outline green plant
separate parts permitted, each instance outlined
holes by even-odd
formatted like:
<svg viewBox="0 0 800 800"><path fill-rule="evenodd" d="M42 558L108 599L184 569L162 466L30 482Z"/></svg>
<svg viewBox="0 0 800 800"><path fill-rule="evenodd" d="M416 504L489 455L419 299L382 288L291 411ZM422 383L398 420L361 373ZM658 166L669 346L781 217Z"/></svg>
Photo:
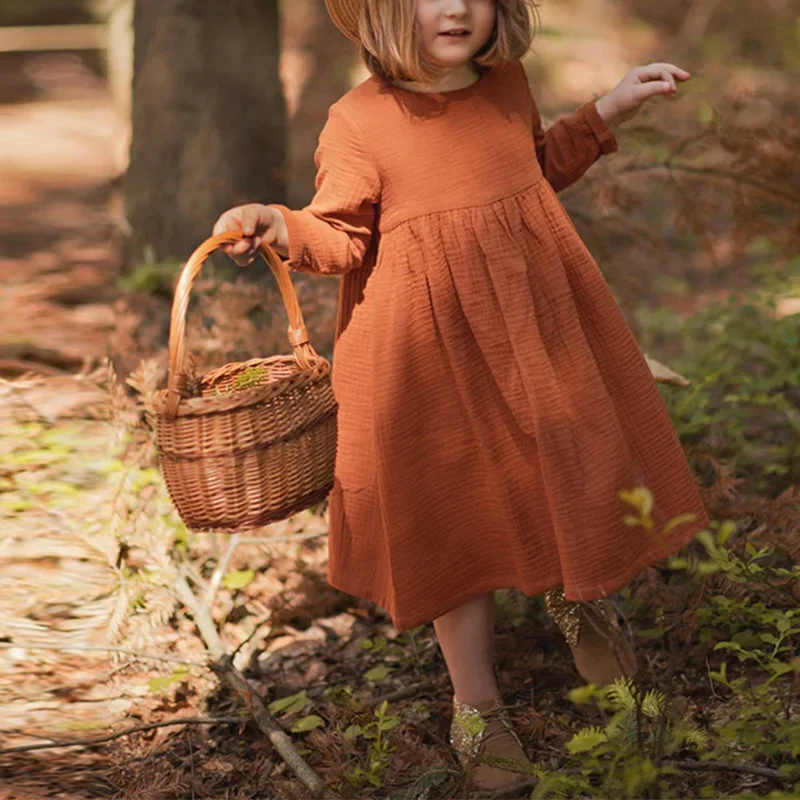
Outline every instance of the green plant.
<svg viewBox="0 0 800 800"><path fill-rule="evenodd" d="M270 713L282 715L286 717L292 716L301 712L306 708L310 701L306 691L304 690L298 693L276 700L269 704L268 709ZM292 724L291 731L295 733L305 733L320 727L324 726L324 722L318 715L304 715Z"/></svg>
<svg viewBox="0 0 800 800"><path fill-rule="evenodd" d="M218 396L225 395L230 393L260 386L266 382L267 378L267 374L263 367L252 367L247 368L234 378L234 380L224 388L215 387L215 394Z"/></svg>
<svg viewBox="0 0 800 800"><path fill-rule="evenodd" d="M800 658L796 654L800 620L794 590L800 579L800 566L772 549L734 540L737 525L731 521L713 522L696 536L699 548L669 558L668 569L685 577L682 587L687 598L695 597L694 628L685 629L683 615L667 623L662 609L655 610L659 627L641 632L648 638L665 636L671 630L685 642L692 635L713 654L727 654L727 659L708 664L707 674L720 694L713 693L713 709L704 711L705 728L701 728L691 716L686 701L672 702L680 692L671 673L667 691L641 687L624 680L602 690L590 685L573 690L568 697L578 705L593 703L609 716L605 724L583 727L565 744L569 756L564 768L552 773L536 768L541 780L532 797L675 797L686 777L681 770L680 751L693 751L716 764L729 764L734 775L738 766L763 765L788 785L800 779L797 760L800 755L800 715L795 698L795 683L800 672ZM651 517L652 496L645 487L619 495L635 510L624 521L654 536L660 535ZM713 782L700 786L700 797L721 796ZM665 530L689 518L682 515L667 523Z"/></svg>
<svg viewBox="0 0 800 800"><path fill-rule="evenodd" d="M433 658L435 649L430 639L421 642L421 635L424 628L418 627L399 634L390 642L384 635L379 635L362 639L359 644L362 650L374 655L379 655L385 663L368 670L364 676L368 681L379 682L383 680L398 667L408 668L421 677Z"/></svg>
<svg viewBox="0 0 800 800"><path fill-rule="evenodd" d="M365 763L354 766L346 772L346 778L351 785L358 789L362 788L368 784L377 787L381 787L383 774L389 765L390 757L394 747L390 744L386 735L400 724L402 717L388 715L388 701L383 701L379 707L374 711L374 720L363 725L351 724L344 732L344 737L352 742L362 738L368 742Z"/></svg>
<svg viewBox="0 0 800 800"><path fill-rule="evenodd" d="M253 388L262 385L266 379L266 372L263 367L248 367L234 379L232 391L240 391L249 388Z"/></svg>
<svg viewBox="0 0 800 800"><path fill-rule="evenodd" d="M120 287L128 291L144 293L154 295L161 294L170 295L173 282L182 265L176 261L154 262L138 265L127 272L119 278Z"/></svg>
<svg viewBox="0 0 800 800"><path fill-rule="evenodd" d="M662 759L664 755L671 755L686 747L700 752L709 745L709 736L694 723L681 719L676 721L665 713L665 695L655 689L643 690L628 679L620 679L608 687L584 686L569 692L569 698L576 704L594 703L611 715L605 726L592 726L581 729L567 742L566 748L571 757L565 772L558 774L541 773L539 785L532 795L536 798L583 795L587 796L636 798L646 796L648 792L657 789L660 797L668 796L669 787L666 778L676 770Z"/></svg>
<svg viewBox="0 0 800 800"><path fill-rule="evenodd" d="M800 579L800 565L784 566L769 547L756 548L748 542L742 554L728 547L729 529L722 528L715 539L710 534L700 539L712 568L704 571L720 574L720 590L729 585L748 588L747 592L715 593L696 612L702 642L714 645L714 651L728 654L729 660L723 660L709 675L720 688L730 690L730 701L718 715L718 742L714 750L715 757L735 756L745 745L751 754L756 753L769 763L788 769L790 762L800 757L800 715L797 708L795 682L800 674L800 659L797 655L797 638L800 633L800 610L796 606L793 589Z"/></svg>
<svg viewBox="0 0 800 800"><path fill-rule="evenodd" d="M669 351L670 366L695 381L693 386L681 392L659 385L679 436L683 439L703 442L704 447L729 462L735 473L751 480L756 491L781 490L800 480L800 413L797 390L800 381L800 314L778 315L776 309L780 296L774 289L751 292L743 301L732 296L726 302L710 306L688 319L681 319L665 309L659 311L641 310L638 316L642 330L639 338L646 350Z"/></svg>

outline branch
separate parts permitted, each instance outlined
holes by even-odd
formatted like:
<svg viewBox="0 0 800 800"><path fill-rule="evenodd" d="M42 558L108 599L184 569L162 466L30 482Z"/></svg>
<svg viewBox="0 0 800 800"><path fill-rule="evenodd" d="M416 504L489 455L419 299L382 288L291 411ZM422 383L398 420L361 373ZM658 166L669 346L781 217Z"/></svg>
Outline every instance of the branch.
<svg viewBox="0 0 800 800"><path fill-rule="evenodd" d="M384 702L395 702L399 700L408 699L428 692L435 689L435 685L431 682L424 682L399 689L387 694L369 699L364 701L365 705L374 706L378 706Z"/></svg>
<svg viewBox="0 0 800 800"><path fill-rule="evenodd" d="M223 556L218 562L217 566L213 573L202 599L202 604L210 608L212 606L215 595L224 577L234 553L241 541L241 534L235 533L229 539L227 548Z"/></svg>
<svg viewBox="0 0 800 800"><path fill-rule="evenodd" d="M755 765L739 764L715 761L679 761L666 759L662 762L689 771L729 771L749 774L771 779L783 784L792 778L777 770Z"/></svg>
<svg viewBox="0 0 800 800"><path fill-rule="evenodd" d="M210 664L212 670L243 700L259 728L267 737L280 755L302 783L317 797L321 797L325 800L335 800L339 797L326 787L324 783L305 761L295 748L290 737L286 734L269 712L262 699L251 687L242 673L233 666L230 656L222 656L218 662Z"/></svg>
<svg viewBox="0 0 800 800"><path fill-rule="evenodd" d="M200 601L191 589L184 575L181 574L175 582L175 590L180 600L191 612L196 626L212 658L217 659L221 657L224 652L224 648L209 608Z"/></svg>
<svg viewBox="0 0 800 800"><path fill-rule="evenodd" d="M286 535L267 537L246 537L242 542L246 544L255 544L270 545L283 542L292 541L305 541L323 537L328 535L327 531L317 531L319 532L295 533Z"/></svg>
<svg viewBox="0 0 800 800"><path fill-rule="evenodd" d="M618 174L665 169L669 171L720 178L746 185L752 188L783 199L795 204L800 203L800 195L793 193L739 174L726 172L713 168L694 167L687 165L678 165L666 162L634 164L620 169L616 173Z"/></svg>
<svg viewBox="0 0 800 800"><path fill-rule="evenodd" d="M71 747L87 747L105 743L136 733L163 727L182 725L228 724L245 722L246 718L240 717L227 716L218 718L210 717L189 717L178 719L155 722L132 727L105 736L79 740L34 744L0 749L0 756L31 751Z"/></svg>
<svg viewBox="0 0 800 800"><path fill-rule="evenodd" d="M253 691L243 674L233 666L232 657L224 652L223 646L209 609L192 591L185 577L181 574L174 585L179 598L192 613L197 629L214 661L208 667L244 700L246 707L259 728L268 738L279 754L301 782L316 796L328 800L338 800L338 795L328 789L322 780L305 761L297 751L291 739L272 716L258 694Z"/></svg>

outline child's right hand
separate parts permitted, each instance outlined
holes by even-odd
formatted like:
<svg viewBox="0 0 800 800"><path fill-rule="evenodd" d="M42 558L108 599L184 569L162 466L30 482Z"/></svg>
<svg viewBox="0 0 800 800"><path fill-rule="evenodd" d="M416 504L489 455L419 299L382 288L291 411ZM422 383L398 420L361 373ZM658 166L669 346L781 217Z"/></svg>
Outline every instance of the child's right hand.
<svg viewBox="0 0 800 800"><path fill-rule="evenodd" d="M250 264L255 258L262 241L270 245L282 256L288 256L288 233L283 215L276 209L260 204L253 203L231 208L222 214L213 227L213 235L234 231L241 231L245 237L234 244L226 245L223 249L239 266L244 267Z"/></svg>

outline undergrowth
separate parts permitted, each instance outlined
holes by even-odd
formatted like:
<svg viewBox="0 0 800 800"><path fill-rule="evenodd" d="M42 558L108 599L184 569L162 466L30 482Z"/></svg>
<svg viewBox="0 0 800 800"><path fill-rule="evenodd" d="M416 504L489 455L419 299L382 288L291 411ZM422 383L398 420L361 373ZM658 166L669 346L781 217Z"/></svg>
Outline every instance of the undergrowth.
<svg viewBox="0 0 800 800"><path fill-rule="evenodd" d="M800 684L797 531L787 537L774 536L770 520L800 513L800 498L785 492L799 471L795 395L800 369L796 345L800 317L774 319L762 301L711 308L674 330L685 356L668 362L695 382L690 390L668 390L665 395L680 436L731 466L740 494L758 498L747 519L716 521L688 548L622 595L645 667L636 682L624 681L605 688L575 685L574 676L540 690L532 704L520 691L512 716L534 761L531 798L794 797L800 793ZM134 649L155 650L157 629L168 629L182 615L172 587L182 575L198 584L212 580L220 560L176 519L153 458L146 397L164 377L151 363L131 378L140 400L132 402L112 380L110 389L123 413L114 418L115 443L97 456L98 421L24 421L7 428L3 452L6 468L0 481L0 516L14 526L35 509L101 544L114 582L113 601L101 608L108 641ZM377 626L376 616L336 682L275 687L272 675L263 690L270 708L309 763L343 797L441 798L463 796L458 766L442 737L450 688L438 649L427 627L399 635ZM228 565L218 583L228 611L217 615L221 628L239 615L241 628L226 628L228 639L259 626L248 603L262 598L248 594L270 568L270 559ZM498 615L524 656L544 618L498 594ZM199 668L171 667L152 670L147 690L154 695L185 696ZM653 498L642 488L622 496L633 508L627 522L657 536L648 517ZM568 654L548 654L545 669L568 662ZM649 318L655 333L664 335L666 319ZM94 430L91 454L81 450L88 429ZM772 495L783 492L786 502L780 508ZM728 498L728 508L736 511L736 492ZM408 695L380 700L404 688ZM285 774L273 789L288 785Z"/></svg>
<svg viewBox="0 0 800 800"><path fill-rule="evenodd" d="M749 482L756 493L775 494L800 482L800 314L790 314L776 319L776 309L780 298L773 290L757 290L742 298L731 297L725 302L711 305L686 320L665 309L640 311L641 340L646 349L669 347L669 365L682 374L693 377L693 385L683 392L661 386L661 391L679 436L685 441L701 445L729 463L733 471Z"/></svg>

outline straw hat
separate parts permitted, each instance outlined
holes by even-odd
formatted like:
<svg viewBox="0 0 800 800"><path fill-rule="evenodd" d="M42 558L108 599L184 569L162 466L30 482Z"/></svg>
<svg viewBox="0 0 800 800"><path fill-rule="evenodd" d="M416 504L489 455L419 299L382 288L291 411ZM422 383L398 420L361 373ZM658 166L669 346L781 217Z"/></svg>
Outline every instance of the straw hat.
<svg viewBox="0 0 800 800"><path fill-rule="evenodd" d="M360 41L359 32L359 25L360 9L362 0L325 0L326 7L334 23L348 38L357 43Z"/></svg>

